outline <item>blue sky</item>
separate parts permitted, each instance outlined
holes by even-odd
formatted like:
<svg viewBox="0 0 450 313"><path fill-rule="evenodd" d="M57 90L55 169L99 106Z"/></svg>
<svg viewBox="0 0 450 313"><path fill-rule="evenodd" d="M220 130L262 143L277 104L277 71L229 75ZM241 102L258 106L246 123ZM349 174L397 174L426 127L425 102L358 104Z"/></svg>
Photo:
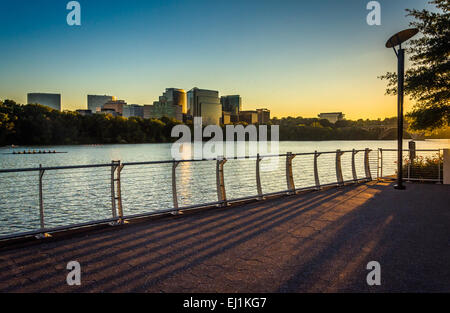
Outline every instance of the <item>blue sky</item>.
<svg viewBox="0 0 450 313"><path fill-rule="evenodd" d="M27 92L57 92L62 94L63 109L86 108L86 94L111 94L130 103L147 104L157 100L167 86L188 89L195 87L219 90L221 95L241 94L245 110L267 106L275 116L314 116L323 111L343 111L350 118L373 118L396 115L395 97L384 96L385 83L376 78L385 72L396 69L396 60L392 50L384 48L384 43L391 34L408 27L409 19L405 17L405 8L431 8L424 0L381 0L381 26L369 26L366 22L368 1L356 0L297 1L215 0L158 1L138 0L121 1L89 0L81 1L81 26L68 26L66 21L68 1L53 0L15 1L0 0L0 7L0 74L0 99L10 98L25 104Z"/></svg>

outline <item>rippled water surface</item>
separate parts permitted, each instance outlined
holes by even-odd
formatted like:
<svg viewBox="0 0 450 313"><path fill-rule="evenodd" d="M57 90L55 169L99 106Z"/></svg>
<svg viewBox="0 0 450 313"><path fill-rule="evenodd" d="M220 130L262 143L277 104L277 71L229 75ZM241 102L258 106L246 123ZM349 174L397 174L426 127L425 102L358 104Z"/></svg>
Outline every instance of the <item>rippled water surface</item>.
<svg viewBox="0 0 450 313"><path fill-rule="evenodd" d="M46 171L43 177L43 195L45 223L46 227L53 227L112 217L111 198L111 167L79 169ZM0 168L30 168L56 166L108 163L115 159L124 162L154 161L171 159L171 144L141 144L135 145L62 146L44 147L19 147L18 150L41 149L68 152L61 154L12 155L12 148L0 148ZM172 163L162 164L124 166L121 175L121 184L124 215L156 211L173 207L172 190ZM5 234L39 229L39 180L37 171L14 173L0 173L0 235ZM216 178L216 161L206 161L204 162L181 162L176 169L177 192L179 207L217 201ZM378 157L377 148L396 148L396 141L323 141L319 142L279 142L279 153L291 152L296 153L360 149L369 148L375 150L370 153L370 163L372 176L376 177ZM224 167L226 194L228 199L232 199L256 195L256 159L244 160L228 160ZM261 162L261 178L263 193L268 193L286 190L286 157L278 158L264 158ZM293 158L293 173L296 188L314 186L313 155L304 155ZM323 154L318 159L319 176L321 184L336 182L335 161L335 154ZM450 148L450 142L446 140L417 141L417 149ZM345 153L342 157L342 167L344 180L352 179L351 160L351 153ZM355 155L357 177L361 178L365 176L364 167L364 152ZM393 162L384 174L394 171L395 166ZM391 153L390 158L396 155Z"/></svg>

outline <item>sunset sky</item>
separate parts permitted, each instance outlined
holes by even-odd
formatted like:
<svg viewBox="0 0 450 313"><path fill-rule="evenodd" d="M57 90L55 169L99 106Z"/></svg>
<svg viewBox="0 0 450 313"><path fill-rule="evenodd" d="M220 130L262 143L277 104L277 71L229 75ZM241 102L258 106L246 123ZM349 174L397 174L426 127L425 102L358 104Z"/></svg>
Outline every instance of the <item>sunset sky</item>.
<svg viewBox="0 0 450 313"><path fill-rule="evenodd" d="M152 104L168 86L188 90L194 87L219 90L220 95L238 94L242 96L244 109L267 108L277 117L288 116L316 117L319 112L341 111L350 119L396 116L396 97L384 96L386 83L376 78L386 72L396 70L396 58L393 51L384 47L386 40L394 33L408 27L409 18L405 17L405 8L431 8L425 0L381 0L381 26L369 26L366 22L368 0L267 1L261 0L193 0L189 1L109 0L81 0L81 26L67 26L67 1L45 0L36 1L2 0L0 4L0 74L0 99L12 99L25 104L27 92L53 92L62 94L62 108L73 110L87 107L87 94L106 94L115 96L132 104ZM407 100L406 111L411 105Z"/></svg>

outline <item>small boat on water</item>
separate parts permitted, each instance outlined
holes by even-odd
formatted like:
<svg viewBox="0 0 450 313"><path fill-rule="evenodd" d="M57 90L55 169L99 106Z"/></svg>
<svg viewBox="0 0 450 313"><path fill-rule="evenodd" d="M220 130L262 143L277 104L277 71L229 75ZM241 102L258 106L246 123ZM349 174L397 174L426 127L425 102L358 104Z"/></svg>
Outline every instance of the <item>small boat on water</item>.
<svg viewBox="0 0 450 313"><path fill-rule="evenodd" d="M66 152L61 152L54 150L24 150L22 151L14 151L11 153L4 153L7 154L21 155L38 154L51 154L64 153L68 153Z"/></svg>

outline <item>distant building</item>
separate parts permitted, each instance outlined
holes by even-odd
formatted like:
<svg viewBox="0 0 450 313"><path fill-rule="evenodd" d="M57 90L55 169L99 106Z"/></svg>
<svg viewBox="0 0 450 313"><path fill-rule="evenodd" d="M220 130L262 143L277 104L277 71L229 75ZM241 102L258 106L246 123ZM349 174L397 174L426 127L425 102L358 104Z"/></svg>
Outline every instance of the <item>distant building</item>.
<svg viewBox="0 0 450 313"><path fill-rule="evenodd" d="M143 115L145 119L151 118L155 118L159 119L163 117L168 117L173 118L179 121L183 121L183 113L187 112L186 92L182 89L172 88L166 88L162 96L159 97L159 101L155 101L152 105L144 105L143 111Z"/></svg>
<svg viewBox="0 0 450 313"><path fill-rule="evenodd" d="M321 113L318 115L319 119L327 119L329 122L334 123L335 123L340 120L343 120L345 116L342 112L333 112L329 113Z"/></svg>
<svg viewBox="0 0 450 313"><path fill-rule="evenodd" d="M182 110L182 114L186 114L187 112L187 96L185 90L181 89L173 88L166 88L165 92L164 92L162 97L165 98L162 100L160 96L160 102L166 102L170 105L177 105L181 106Z"/></svg>
<svg viewBox="0 0 450 313"><path fill-rule="evenodd" d="M258 122L258 112L256 111L246 110L248 111L240 111L239 116L239 121L244 122L245 122L248 124L257 124Z"/></svg>
<svg viewBox="0 0 450 313"><path fill-rule="evenodd" d="M117 100L116 97L105 95L87 95L88 109L95 113L98 111L101 111L102 106L109 101Z"/></svg>
<svg viewBox="0 0 450 313"><path fill-rule="evenodd" d="M153 105L146 105L146 103L143 107L143 115L144 119L148 119L153 118Z"/></svg>
<svg viewBox="0 0 450 313"><path fill-rule="evenodd" d="M123 107L128 104L123 100L111 100L107 102L102 106L102 111L103 109L108 110L106 109L114 110L118 115L122 116L123 114Z"/></svg>
<svg viewBox="0 0 450 313"><path fill-rule="evenodd" d="M61 111L61 94L41 93L28 93L27 98L27 103L30 104L40 104L51 108L56 110Z"/></svg>
<svg viewBox="0 0 450 313"><path fill-rule="evenodd" d="M257 109L258 120L258 124L267 125L270 121L270 110L266 109Z"/></svg>
<svg viewBox="0 0 450 313"><path fill-rule="evenodd" d="M118 112L114 109L108 108L102 108L101 110L96 112L96 114L100 114L107 115L109 114L115 116L119 116Z"/></svg>
<svg viewBox="0 0 450 313"><path fill-rule="evenodd" d="M222 114L222 107L219 98L219 91L200 89L196 87L187 92L187 115L194 117L202 117L202 121L203 125L219 125Z"/></svg>
<svg viewBox="0 0 450 313"><path fill-rule="evenodd" d="M257 110L252 110L240 111L239 116L239 121L248 123L249 124L260 124L267 125L270 121L270 110L266 109L255 109Z"/></svg>
<svg viewBox="0 0 450 313"><path fill-rule="evenodd" d="M231 115L238 115L239 113L242 109L242 98L238 95L229 95L225 96L222 96L220 99L222 106L222 110L231 113Z"/></svg>
<svg viewBox="0 0 450 313"><path fill-rule="evenodd" d="M128 105L124 105L123 108L123 112L122 116L127 118L132 117L139 117L143 118L144 116L144 106L135 104L132 104Z"/></svg>
<svg viewBox="0 0 450 313"><path fill-rule="evenodd" d="M173 118L177 120L183 121L182 106L176 105L171 105L164 101L156 101L151 105L144 105L143 111L143 115L145 119L153 118L160 119L165 116L166 117Z"/></svg>
<svg viewBox="0 0 450 313"><path fill-rule="evenodd" d="M239 113L242 109L242 98L238 95L228 95L226 96L221 96L220 100L222 107L222 111L230 113L229 114L231 124L239 121Z"/></svg>
<svg viewBox="0 0 450 313"><path fill-rule="evenodd" d="M81 115L85 116L88 115L92 115L92 111L91 110L79 109L75 111Z"/></svg>

